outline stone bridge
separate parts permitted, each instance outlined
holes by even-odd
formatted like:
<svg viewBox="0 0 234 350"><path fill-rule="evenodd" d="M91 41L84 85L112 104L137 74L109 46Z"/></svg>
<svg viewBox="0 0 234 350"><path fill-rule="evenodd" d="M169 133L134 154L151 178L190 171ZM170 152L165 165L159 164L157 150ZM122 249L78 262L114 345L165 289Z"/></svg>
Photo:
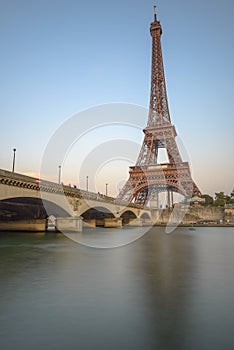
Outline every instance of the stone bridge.
<svg viewBox="0 0 234 350"><path fill-rule="evenodd" d="M39 226L41 221L49 217L60 218L62 225L69 218L77 218L82 217L85 224L92 226L104 226L109 227L120 226L123 224L140 225L150 223L152 219L151 214L151 210L131 203L127 204L123 202L117 204L115 198L96 193L89 192L73 187L15 173L0 169L0 229L7 229L22 220L30 222L29 228L33 221Z"/></svg>

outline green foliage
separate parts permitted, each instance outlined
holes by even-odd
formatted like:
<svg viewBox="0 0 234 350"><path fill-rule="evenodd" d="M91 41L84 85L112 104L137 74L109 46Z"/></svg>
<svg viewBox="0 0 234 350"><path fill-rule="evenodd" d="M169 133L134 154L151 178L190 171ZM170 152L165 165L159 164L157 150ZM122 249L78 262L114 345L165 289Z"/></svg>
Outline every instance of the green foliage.
<svg viewBox="0 0 234 350"><path fill-rule="evenodd" d="M219 192L215 193L215 198L207 194L200 195L202 196L200 197L205 199L205 203L203 203L200 205L207 206L225 206L226 204L233 205L234 205L234 189L230 195L227 195L223 192ZM181 204L188 204L190 197L185 197L183 201L181 201Z"/></svg>
<svg viewBox="0 0 234 350"><path fill-rule="evenodd" d="M200 195L202 196L200 197L205 199L205 203L202 205L206 206L213 205L214 200L213 199L210 195L206 194L202 194L204 195Z"/></svg>
<svg viewBox="0 0 234 350"><path fill-rule="evenodd" d="M229 196L227 196L226 200L226 204L234 204L234 198Z"/></svg>
<svg viewBox="0 0 234 350"><path fill-rule="evenodd" d="M225 206L225 204L234 204L234 197L233 199L231 194L231 196L223 194L225 193L223 192L217 192L219 193L215 193L215 197L214 204L216 206Z"/></svg>

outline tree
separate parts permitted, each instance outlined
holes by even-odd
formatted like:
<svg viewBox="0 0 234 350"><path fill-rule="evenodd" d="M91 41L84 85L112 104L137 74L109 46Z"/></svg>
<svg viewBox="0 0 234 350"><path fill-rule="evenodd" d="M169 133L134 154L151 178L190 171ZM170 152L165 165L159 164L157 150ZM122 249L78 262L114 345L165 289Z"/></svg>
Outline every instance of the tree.
<svg viewBox="0 0 234 350"><path fill-rule="evenodd" d="M215 193L215 198L214 205L217 206L225 206L225 205L228 200L228 196L225 195L224 192L218 192L220 193Z"/></svg>
<svg viewBox="0 0 234 350"><path fill-rule="evenodd" d="M200 195L202 196L200 197L205 199L205 203L202 205L206 206L213 205L214 201L212 197L211 196L207 194L202 194L204 195Z"/></svg>
<svg viewBox="0 0 234 350"><path fill-rule="evenodd" d="M234 188L230 195L229 197L228 195L228 199L226 203L229 204L234 204Z"/></svg>

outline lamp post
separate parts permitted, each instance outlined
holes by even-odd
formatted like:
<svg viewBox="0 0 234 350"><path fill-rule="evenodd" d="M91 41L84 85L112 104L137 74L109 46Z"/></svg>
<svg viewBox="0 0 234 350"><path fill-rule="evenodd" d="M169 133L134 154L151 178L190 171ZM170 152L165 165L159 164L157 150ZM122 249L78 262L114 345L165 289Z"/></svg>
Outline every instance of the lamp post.
<svg viewBox="0 0 234 350"><path fill-rule="evenodd" d="M86 189L87 193L89 189L89 178L90 177L86 176Z"/></svg>
<svg viewBox="0 0 234 350"><path fill-rule="evenodd" d="M58 184L61 184L61 165L59 165L58 169L59 167L58 178Z"/></svg>
<svg viewBox="0 0 234 350"><path fill-rule="evenodd" d="M12 172L14 172L15 168L15 156L16 148L14 148L13 151L13 159Z"/></svg>
<svg viewBox="0 0 234 350"><path fill-rule="evenodd" d="M106 196L108 196L108 183L106 183Z"/></svg>

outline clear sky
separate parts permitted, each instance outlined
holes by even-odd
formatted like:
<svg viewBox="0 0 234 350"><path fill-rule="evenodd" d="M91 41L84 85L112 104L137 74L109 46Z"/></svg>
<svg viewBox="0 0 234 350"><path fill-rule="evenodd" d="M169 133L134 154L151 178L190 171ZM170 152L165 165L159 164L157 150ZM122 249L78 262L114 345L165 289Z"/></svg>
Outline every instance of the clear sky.
<svg viewBox="0 0 234 350"><path fill-rule="evenodd" d="M233 24L234 12L234 0L198 0L194 1L182 0L126 0L110 1L48 0L0 0L0 94L1 98L0 109L0 168L12 169L12 149L16 147L16 171L28 174L37 174L40 170L40 163L45 147L55 131L67 118L80 111L96 105L113 102L125 102L148 107L150 83L151 45L149 29L150 23L153 19L153 5L157 4L157 12L163 28L162 43L169 104L172 121L189 154L193 177L204 194L222 190L229 194L234 186L233 176L234 172L233 154L234 144L233 129L234 73L234 28ZM100 192L104 192L106 180L112 187L110 179L104 179L103 168L98 174L103 177L103 183L99 185ZM64 182L73 180L71 173L64 177ZM142 117L142 130L146 124L146 120ZM77 165L80 156L77 150ZM126 162L126 175L129 166ZM57 177L57 167L54 171Z"/></svg>

